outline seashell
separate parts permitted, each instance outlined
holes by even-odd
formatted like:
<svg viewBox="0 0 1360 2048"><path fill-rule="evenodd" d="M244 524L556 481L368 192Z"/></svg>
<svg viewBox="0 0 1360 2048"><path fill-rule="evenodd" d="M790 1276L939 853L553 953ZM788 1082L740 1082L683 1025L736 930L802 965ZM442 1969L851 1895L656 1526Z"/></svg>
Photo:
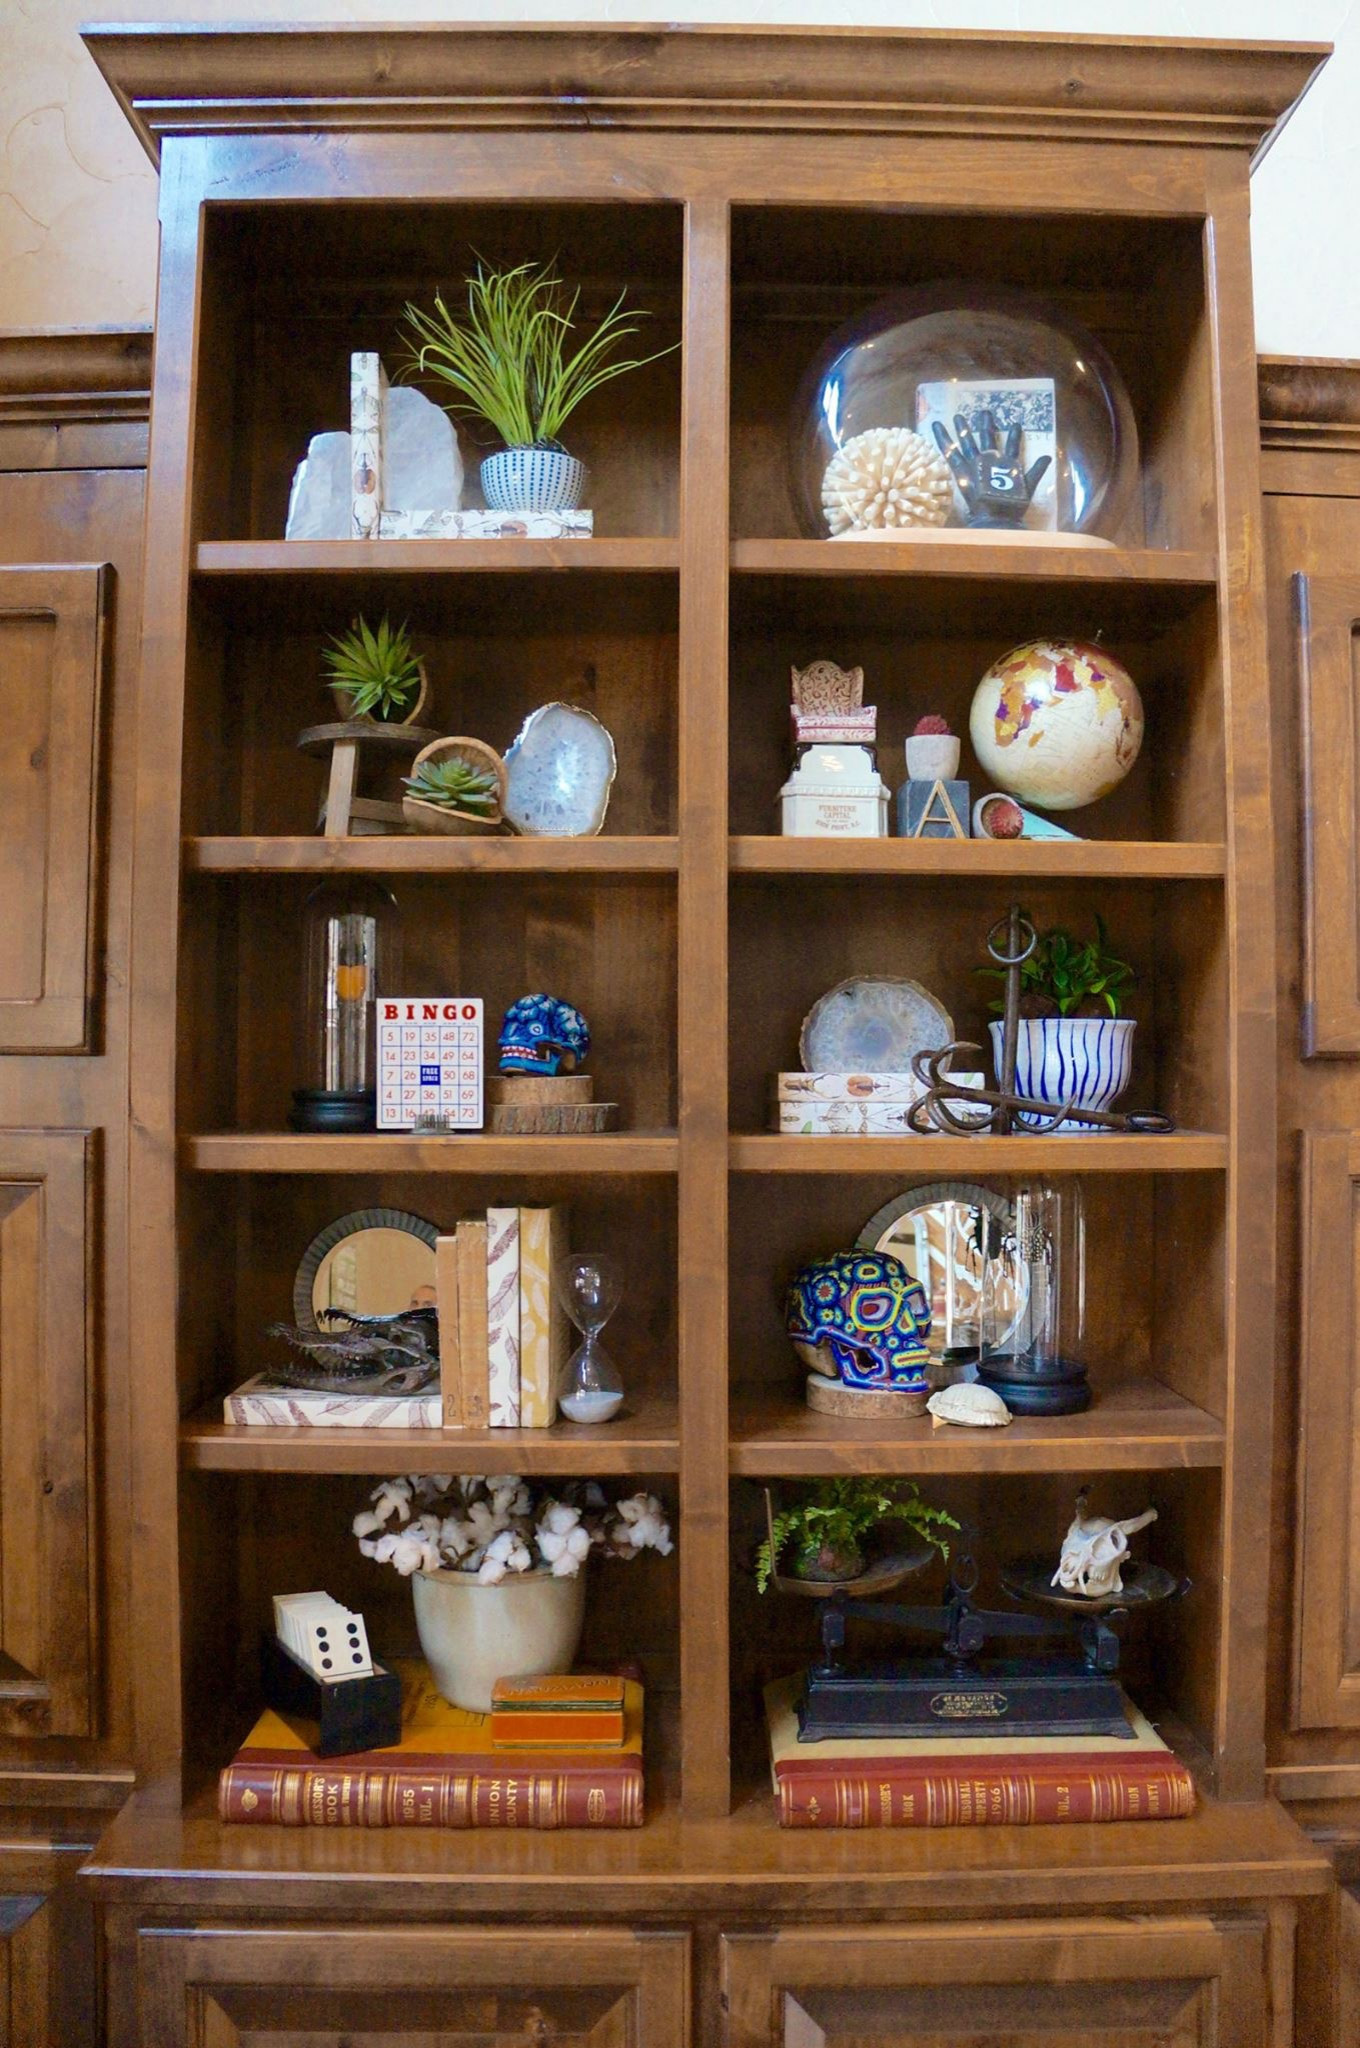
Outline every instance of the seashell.
<svg viewBox="0 0 1360 2048"><path fill-rule="evenodd" d="M834 454L822 478L822 505L832 537L854 530L884 530L940 526L949 520L953 503L953 481L947 463L922 437L907 427L872 428L847 440Z"/></svg>
<svg viewBox="0 0 1360 2048"><path fill-rule="evenodd" d="M1011 1413L1002 1398L991 1389L978 1383L962 1382L941 1389L932 1394L926 1403L935 1427L951 1424L973 1427L998 1427L1008 1425L1012 1418Z"/></svg>

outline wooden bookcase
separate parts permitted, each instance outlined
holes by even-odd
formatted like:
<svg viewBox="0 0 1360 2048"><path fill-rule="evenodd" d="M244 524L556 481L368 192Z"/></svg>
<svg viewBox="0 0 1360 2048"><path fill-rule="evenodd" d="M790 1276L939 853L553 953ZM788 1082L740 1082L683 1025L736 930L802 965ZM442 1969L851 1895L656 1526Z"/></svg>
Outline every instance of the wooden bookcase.
<svg viewBox="0 0 1360 2048"><path fill-rule="evenodd" d="M346 1531L366 1475L424 1467L638 1475L677 1505L679 1556L592 1600L587 1649L641 1652L653 1683L651 1820L641 1833L588 1844L602 1914L782 1911L887 1914L1268 1899L1277 2007L1297 1896L1325 1882L1320 1860L1262 1797L1264 1644L1274 1332L1274 897L1247 195L1250 162L1318 67L1319 49L992 37L483 27L472 30L91 31L87 42L162 171L162 249L149 488L135 878L131 1205L140 1793L92 1865L111 1910L401 1911L554 1911L552 1887L588 1859L573 1838L316 1838L218 1827L208 1791L250 1704L252 1639L284 1574L362 1604L379 1643L410 1633L408 1589L358 1560ZM757 1678L808 1647L802 1617L755 1598L749 1566L761 1479L850 1471L909 1473L976 1524L993 1557L1058 1537L1084 1477L1114 1506L1161 1505L1156 1549L1195 1582L1134 1664L1134 1689L1179 1726L1206 1793L1192 1822L1158 1828L780 1837L764 1779ZM841 551L797 536L781 465L796 377L826 332L888 289L945 275L1038 288L1105 342L1133 391L1143 475L1116 552L1023 544ZM432 1440L225 1429L220 1396L248 1373L310 1233L347 1207L390 1200L444 1222L502 1193L572 1202L576 1235L613 1243L630 1275L614 1338L633 1401L620 1427ZM280 540L289 475L311 431L345 424L349 350L391 347L402 304L456 278L470 248L502 261L551 252L603 304L624 285L680 350L587 407L572 445L591 465L598 538L588 543L293 543ZM808 1413L777 1315L783 1279L908 1184L955 1173L985 1179L1037 1168L1084 1177L1092 1247L1094 1404L1088 1415L983 1435L843 1424ZM1137 1094L1177 1116L1170 1138L796 1140L765 1133L766 1091L814 997L852 970L916 974L975 1032L981 937L1016 892L1045 920L1105 908L1139 972ZM791 661L863 662L891 751L926 707L963 726L975 678L1013 640L1044 629L1106 634L1143 684L1149 737L1137 769L1071 844L842 843L774 837ZM489 1018L525 987L561 985L587 1011L621 1128L595 1140L291 1136L299 911L316 877L341 871L387 878L405 911L407 981L484 994ZM620 743L620 773L604 836L581 843L316 838L316 776L293 747L316 702L319 641L363 607L410 618L430 656L437 725L507 742L528 708L559 691L597 709Z"/></svg>

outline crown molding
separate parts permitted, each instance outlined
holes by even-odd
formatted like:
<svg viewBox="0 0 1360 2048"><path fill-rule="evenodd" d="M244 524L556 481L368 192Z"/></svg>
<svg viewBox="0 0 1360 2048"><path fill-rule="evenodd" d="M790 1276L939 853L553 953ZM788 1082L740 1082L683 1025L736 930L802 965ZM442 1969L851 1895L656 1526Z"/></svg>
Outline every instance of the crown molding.
<svg viewBox="0 0 1360 2048"><path fill-rule="evenodd" d="M1360 361L1335 359L1262 356L1258 358L1258 392L1262 448L1325 452L1360 452Z"/></svg>
<svg viewBox="0 0 1360 2048"><path fill-rule="evenodd" d="M145 422L149 416L152 344L150 327L137 329L49 330L0 333L0 424L64 425L79 422Z"/></svg>
<svg viewBox="0 0 1360 2048"><path fill-rule="evenodd" d="M94 25L83 30L85 44L154 162L166 136L306 131L609 128L966 134L1228 147L1263 154L1327 58L1331 45L907 31L513 24L470 25Z"/></svg>

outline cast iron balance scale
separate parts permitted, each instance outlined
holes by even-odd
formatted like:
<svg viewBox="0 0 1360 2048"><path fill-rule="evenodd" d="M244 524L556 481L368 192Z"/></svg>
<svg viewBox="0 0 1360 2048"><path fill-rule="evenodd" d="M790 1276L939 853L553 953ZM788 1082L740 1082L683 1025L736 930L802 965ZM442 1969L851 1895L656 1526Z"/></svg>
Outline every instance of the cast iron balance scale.
<svg viewBox="0 0 1360 2048"><path fill-rule="evenodd" d="M821 1660L808 1670L798 1707L799 1741L876 1737L1101 1735L1133 1738L1120 1683L1120 1620L1187 1591L1189 1583L1159 1566L1124 1558L1122 1592L1093 1597L1074 1596L1050 1587L1051 1566L1042 1559L1022 1560L1002 1571L1002 1586L1013 1598L1047 1607L1049 1614L992 1611L974 1604L979 1572L969 1544L953 1547L947 1593L941 1606L906 1606L882 1600L931 1559L934 1549L926 1540L884 1559L849 1584L830 1584L772 1575L777 1591L820 1600ZM847 1622L852 1619L940 1637L940 1652L853 1663L845 1661ZM990 1642L1021 1644L1057 1640L1063 1645L1044 1654L984 1655ZM767 1520L773 1545L773 1504L766 1490Z"/></svg>

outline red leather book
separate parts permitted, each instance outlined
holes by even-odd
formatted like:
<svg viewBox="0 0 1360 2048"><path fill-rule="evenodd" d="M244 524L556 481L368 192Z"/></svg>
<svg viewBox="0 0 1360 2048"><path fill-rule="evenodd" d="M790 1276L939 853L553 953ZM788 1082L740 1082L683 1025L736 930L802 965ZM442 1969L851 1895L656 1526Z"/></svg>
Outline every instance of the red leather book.
<svg viewBox="0 0 1360 2048"><path fill-rule="evenodd" d="M621 1828L643 1824L642 1686L627 1682L624 1744L611 1752L542 1754L514 1763L491 1747L490 1718L452 1707L440 1697L423 1662L393 1662L403 1681L403 1731L397 1747L322 1761L311 1748L309 1724L271 1712L262 1715L236 1757L219 1775L219 1813L224 1822L297 1826L496 1828Z"/></svg>
<svg viewBox="0 0 1360 2048"><path fill-rule="evenodd" d="M834 1828L1024 1825L1185 1817L1196 1801L1191 1776L1135 1707L1129 1706L1131 1738L1034 1738L1010 1743L982 1738L828 1742L800 1745L797 1740L795 1704L800 1681L795 1678L768 1687L766 1696L777 1812L780 1826Z"/></svg>

